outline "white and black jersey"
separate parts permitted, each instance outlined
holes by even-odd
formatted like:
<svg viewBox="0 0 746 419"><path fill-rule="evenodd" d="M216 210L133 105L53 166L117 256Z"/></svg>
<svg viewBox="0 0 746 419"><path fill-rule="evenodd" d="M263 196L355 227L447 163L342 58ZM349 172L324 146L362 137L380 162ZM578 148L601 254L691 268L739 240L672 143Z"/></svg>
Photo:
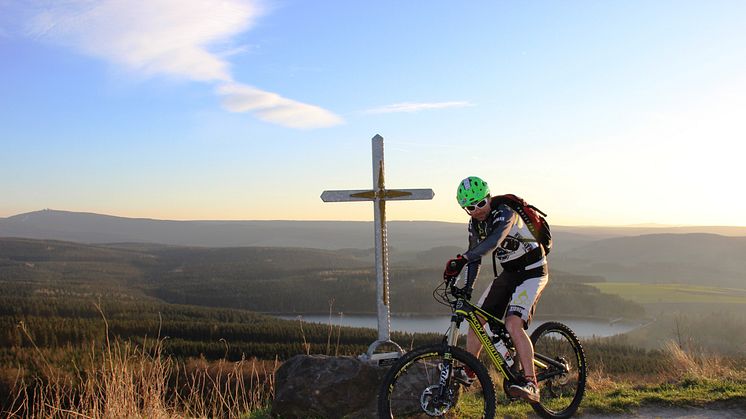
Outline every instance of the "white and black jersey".
<svg viewBox="0 0 746 419"><path fill-rule="evenodd" d="M471 218L469 225L469 250L463 254L467 261L467 282L472 284L478 273L482 257L495 252L495 257L503 269L479 299L479 305L487 311L501 318L508 315L517 315L523 319L525 329L530 323L538 300L549 279L546 255L544 249L536 240L520 215L505 204L499 204L494 197L490 203L491 210L485 220L481 221Z"/></svg>
<svg viewBox="0 0 746 419"><path fill-rule="evenodd" d="M524 278L547 275L546 257L542 246L537 242L521 217L513 210L505 204L497 204L493 198L490 212L484 221L479 221L471 217L468 228L469 232L469 250L462 255L468 260L468 277L471 281L476 277L483 257L495 251L495 257L505 271L521 273Z"/></svg>

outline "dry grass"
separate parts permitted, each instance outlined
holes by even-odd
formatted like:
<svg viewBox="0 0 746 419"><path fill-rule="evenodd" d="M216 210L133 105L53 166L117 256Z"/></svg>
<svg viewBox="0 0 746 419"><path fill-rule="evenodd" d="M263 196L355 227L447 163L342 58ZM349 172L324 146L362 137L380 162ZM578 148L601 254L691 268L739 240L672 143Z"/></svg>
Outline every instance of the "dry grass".
<svg viewBox="0 0 746 419"><path fill-rule="evenodd" d="M198 418L215 417L238 418L265 407L272 398L274 389L274 375L279 362L248 360L230 362L223 360L210 363L203 359L178 362L162 353L162 339L156 339L137 345L127 341L109 341L108 336L104 345L91 347L83 366L71 365L68 372L50 364L37 348L38 365L29 366L35 373L33 379L26 379L22 368L19 372L14 391L15 398L3 414L10 418L178 418L191 417Z"/></svg>
<svg viewBox="0 0 746 419"><path fill-rule="evenodd" d="M744 372L736 369L721 356L701 350L690 348L684 349L673 341L668 341L664 346L664 352L666 356L666 361L660 376L669 380L678 380L684 377L691 376L707 379L719 380L720 379L737 379L744 378Z"/></svg>
<svg viewBox="0 0 746 419"><path fill-rule="evenodd" d="M11 393L15 397L6 406L0 405L0 415L9 418L186 418L205 418L210 417L233 418L244 417L267 408L274 396L275 374L280 365L279 360L270 361L253 359L230 362L225 360L209 361L203 358L177 361L163 353L163 339L155 338L138 345L130 341L110 340L108 323L102 309L97 305L105 326L105 342L93 344L77 353L86 353L84 362L64 361L55 356L50 359L48 350L40 351L23 323L18 324L22 333L35 349L37 354L20 367L1 371L6 375L11 373L17 377ZM332 306L330 301L330 317L326 348L327 355L338 355L341 336L341 322L336 328L336 347L331 343L335 327L331 321ZM311 345L306 339L302 320L298 318L304 353L311 354Z"/></svg>
<svg viewBox="0 0 746 419"><path fill-rule="evenodd" d="M587 371L586 386L589 391L599 392L600 391L607 391L616 388L619 381L617 377L614 377L606 373L604 365L600 363Z"/></svg>
<svg viewBox="0 0 746 419"><path fill-rule="evenodd" d="M587 377L587 387L589 391L601 393L613 391L629 385L640 386L652 386L669 383L677 383L695 377L699 379L718 381L727 380L742 381L746 380L746 370L734 364L731 359L714 353L688 346L683 348L673 341L668 341L663 345L660 365L652 371L640 371L624 373L608 373L602 362L590 366Z"/></svg>

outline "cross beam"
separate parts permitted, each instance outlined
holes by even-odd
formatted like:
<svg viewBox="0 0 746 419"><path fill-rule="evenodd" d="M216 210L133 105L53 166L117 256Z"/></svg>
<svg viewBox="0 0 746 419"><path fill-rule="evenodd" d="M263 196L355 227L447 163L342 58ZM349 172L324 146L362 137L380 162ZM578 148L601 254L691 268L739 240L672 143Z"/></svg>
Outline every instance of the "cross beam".
<svg viewBox="0 0 746 419"><path fill-rule="evenodd" d="M377 290L378 332L378 340L369 346L366 356L371 357L377 347L387 342L397 347L401 354L401 347L390 339L389 279L387 235L385 207L386 201L395 200L431 200L434 196L433 189L405 189L397 190L385 188L384 175L384 156L383 137L376 135L372 139L373 181L373 190L327 190L322 193L321 199L325 202L374 201L374 224Z"/></svg>

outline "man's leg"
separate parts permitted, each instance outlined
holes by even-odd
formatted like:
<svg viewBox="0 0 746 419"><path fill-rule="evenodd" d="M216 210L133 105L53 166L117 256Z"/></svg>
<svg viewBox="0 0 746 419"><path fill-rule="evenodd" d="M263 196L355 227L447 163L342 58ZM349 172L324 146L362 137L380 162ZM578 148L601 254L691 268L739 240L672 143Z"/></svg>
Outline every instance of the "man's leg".
<svg viewBox="0 0 746 419"><path fill-rule="evenodd" d="M531 320L535 306L548 280L548 275L540 277L527 279L517 286L508 307L505 321L506 327L512 339L526 379L529 383L525 385L511 385L510 389L515 391L516 395L534 401L539 401L539 396L533 361L534 353L533 346L526 331Z"/></svg>
<svg viewBox="0 0 746 419"><path fill-rule="evenodd" d="M489 313L501 318L504 314L509 300L515 288L507 273L503 272L497 277L493 281L490 287L486 289L478 301L477 305ZM478 358L482 348L481 343L475 333L469 328L467 334L467 350ZM485 321L478 317L484 326Z"/></svg>
<svg viewBox="0 0 746 419"><path fill-rule="evenodd" d="M524 374L525 377L536 383L535 372L533 364L534 351L532 343L524 328L524 320L520 317L516 315L508 315L505 321L506 327L514 344L517 354L523 368ZM525 361L522 360L532 360L523 362Z"/></svg>

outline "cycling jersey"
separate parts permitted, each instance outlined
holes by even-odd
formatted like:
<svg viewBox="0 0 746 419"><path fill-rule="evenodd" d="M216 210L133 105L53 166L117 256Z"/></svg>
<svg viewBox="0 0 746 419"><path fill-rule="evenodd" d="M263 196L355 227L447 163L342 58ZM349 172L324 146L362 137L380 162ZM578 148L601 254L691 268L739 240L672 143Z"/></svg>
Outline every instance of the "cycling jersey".
<svg viewBox="0 0 746 419"><path fill-rule="evenodd" d="M524 279L547 275L546 257L543 249L535 239L523 220L518 214L505 204L497 204L494 197L491 202L491 211L483 222L471 217L469 224L469 250L462 255L468 260L467 268L468 272L467 277L470 281L477 277L482 258L496 249L495 256L505 271L517 273Z"/></svg>
<svg viewBox="0 0 746 419"><path fill-rule="evenodd" d="M507 205L497 203L494 197L490 203L490 212L483 222L471 217L469 224L469 250L462 255L467 261L467 282L471 285L477 276L482 258L495 250L495 256L504 270L485 291L479 300L479 305L487 311L501 318L505 315L517 315L524 320L524 329L528 327L541 294L549 279L546 255L542 246L537 242L521 217Z"/></svg>

